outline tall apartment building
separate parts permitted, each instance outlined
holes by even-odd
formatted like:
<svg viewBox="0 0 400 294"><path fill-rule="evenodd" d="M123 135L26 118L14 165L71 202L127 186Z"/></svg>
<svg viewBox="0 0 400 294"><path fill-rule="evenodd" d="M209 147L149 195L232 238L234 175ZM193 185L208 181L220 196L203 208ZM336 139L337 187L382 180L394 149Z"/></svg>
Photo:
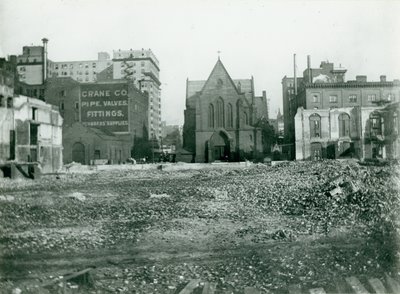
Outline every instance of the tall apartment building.
<svg viewBox="0 0 400 294"><path fill-rule="evenodd" d="M22 55L17 56L17 72L19 79L19 83L16 87L18 93L37 98L44 99L45 86L44 83L47 77L71 77L72 79L81 83L106 82L113 80L131 80L136 88L143 92L145 91L149 94L148 123L148 130L149 138L154 138L161 139L162 135L161 118L161 95L159 75L160 70L158 59L150 49L132 50L114 50L112 60L107 52L99 52L97 60L63 61L52 61L47 58L47 44L48 40L44 38L42 46L24 46Z"/></svg>
<svg viewBox="0 0 400 294"><path fill-rule="evenodd" d="M71 61L63 61L51 62L50 70L51 76L60 77L70 77L75 80L82 83L92 83L97 81L97 74L101 72L108 67L112 65L112 60L110 60L110 55L106 52L99 52L97 60Z"/></svg>
<svg viewBox="0 0 400 294"><path fill-rule="evenodd" d="M126 79L131 80L136 87L142 91L146 91L149 95L149 105L148 114L149 112L148 125L149 129L148 132L150 138L154 137L158 139L162 137L161 105L161 93L159 75L160 70L159 65L159 61L151 50L134 50L119 50L113 51L113 79Z"/></svg>
<svg viewBox="0 0 400 294"><path fill-rule="evenodd" d="M22 54L17 56L10 56L10 60L15 61L15 76L16 80L15 87L15 93L32 97L38 98L42 100L44 99L44 83L51 69L51 61L47 57L47 38L42 38L43 46L24 46L23 49Z"/></svg>

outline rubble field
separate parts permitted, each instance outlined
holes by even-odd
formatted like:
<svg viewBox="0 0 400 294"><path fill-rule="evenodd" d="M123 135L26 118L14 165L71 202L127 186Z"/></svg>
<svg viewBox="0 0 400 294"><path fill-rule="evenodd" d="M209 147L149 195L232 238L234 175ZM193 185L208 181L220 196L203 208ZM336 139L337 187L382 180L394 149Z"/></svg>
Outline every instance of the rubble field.
<svg viewBox="0 0 400 294"><path fill-rule="evenodd" d="M245 286L255 287L265 293L287 293L288 285L299 284L311 288L335 289L335 281L354 275L361 279L380 278L386 273L398 278L400 270L399 224L397 216L400 210L399 187L400 177L397 165L376 166L361 166L353 161L324 161L320 162L288 162L277 166L255 165L238 169L212 169L175 171L147 170L94 171L90 173L69 173L44 177L35 181L13 181L0 178L0 293L10 293L17 288L24 293L44 293L37 286L82 269L93 267L91 285L68 283L67 288L74 293L179 293L191 279L217 283L217 293L242 293ZM62 281L54 287L66 288Z"/></svg>

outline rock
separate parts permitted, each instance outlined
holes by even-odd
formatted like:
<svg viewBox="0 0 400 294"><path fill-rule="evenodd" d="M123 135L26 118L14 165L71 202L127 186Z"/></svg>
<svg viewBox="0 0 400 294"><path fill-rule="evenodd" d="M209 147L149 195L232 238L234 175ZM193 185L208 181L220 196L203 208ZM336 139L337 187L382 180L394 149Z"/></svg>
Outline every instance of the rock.
<svg viewBox="0 0 400 294"><path fill-rule="evenodd" d="M12 290L12 294L21 294L22 292L23 291L19 288L16 288Z"/></svg>
<svg viewBox="0 0 400 294"><path fill-rule="evenodd" d="M170 195L169 195L165 193L161 194L150 194L150 198L170 198Z"/></svg>
<svg viewBox="0 0 400 294"><path fill-rule="evenodd" d="M226 200L228 197L228 192L224 190L220 190L216 189L214 191L214 195L215 199L220 200Z"/></svg>
<svg viewBox="0 0 400 294"><path fill-rule="evenodd" d="M276 240L280 240L288 238L287 237L286 233L282 230L277 230L274 234L273 232L272 239Z"/></svg>
<svg viewBox="0 0 400 294"><path fill-rule="evenodd" d="M72 198L74 198L80 201L85 201L86 199L86 198L82 193L78 192L74 192L69 196Z"/></svg>

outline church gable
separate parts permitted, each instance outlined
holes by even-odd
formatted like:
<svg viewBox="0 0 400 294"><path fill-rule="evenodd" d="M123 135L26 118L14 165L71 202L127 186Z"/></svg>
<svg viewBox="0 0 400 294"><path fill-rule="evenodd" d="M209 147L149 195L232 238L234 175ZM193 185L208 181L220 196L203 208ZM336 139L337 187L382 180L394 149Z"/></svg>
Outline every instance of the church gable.
<svg viewBox="0 0 400 294"><path fill-rule="evenodd" d="M229 90L233 91L238 94L239 94L239 92L231 78L220 60L218 58L218 60L211 73L204 85L201 91L202 93L218 91L225 91Z"/></svg>

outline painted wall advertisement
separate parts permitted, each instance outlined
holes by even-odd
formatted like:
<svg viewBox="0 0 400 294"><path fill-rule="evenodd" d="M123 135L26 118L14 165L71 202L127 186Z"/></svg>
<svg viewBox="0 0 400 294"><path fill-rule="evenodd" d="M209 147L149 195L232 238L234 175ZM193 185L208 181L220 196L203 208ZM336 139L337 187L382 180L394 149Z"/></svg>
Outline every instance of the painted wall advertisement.
<svg viewBox="0 0 400 294"><path fill-rule="evenodd" d="M103 129L112 132L129 132L128 107L128 86L125 84L89 84L87 85L81 85L80 99L81 107L81 121L83 125Z"/></svg>

